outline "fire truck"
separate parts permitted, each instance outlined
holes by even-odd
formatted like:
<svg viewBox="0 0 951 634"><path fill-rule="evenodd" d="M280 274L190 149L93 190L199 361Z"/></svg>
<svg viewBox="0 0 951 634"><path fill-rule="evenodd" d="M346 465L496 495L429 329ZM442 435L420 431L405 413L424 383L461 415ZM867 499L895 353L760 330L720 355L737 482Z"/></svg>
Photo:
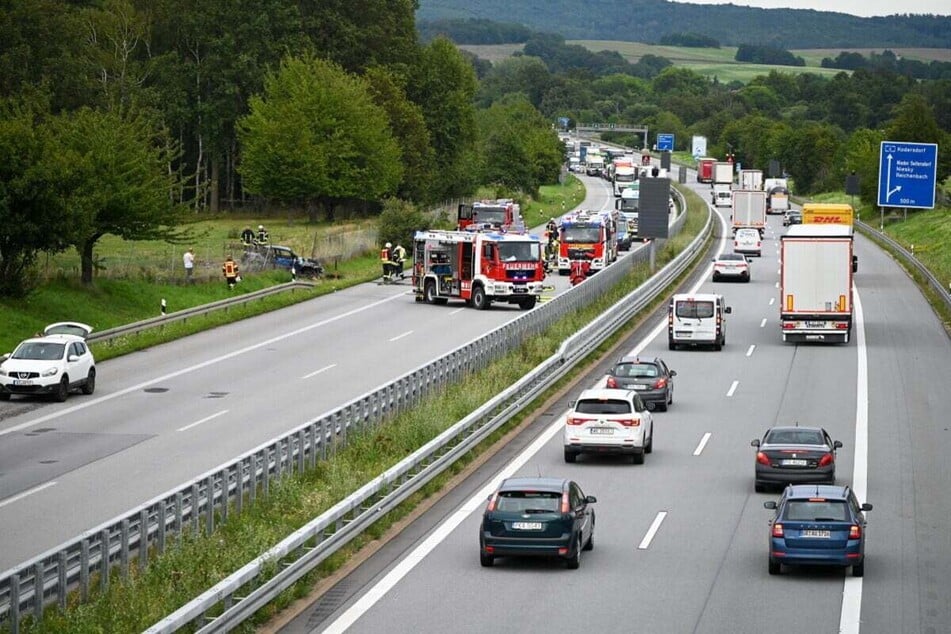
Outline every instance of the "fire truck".
<svg viewBox="0 0 951 634"><path fill-rule="evenodd" d="M520 205L509 199L499 199L494 201L485 200L469 204L463 203L458 206L457 225L457 230L494 230L506 232L511 231L524 232L525 228L520 212Z"/></svg>
<svg viewBox="0 0 951 634"><path fill-rule="evenodd" d="M428 230L416 232L414 239L414 262L412 282L417 303L444 304L454 298L461 299L478 310L487 309L493 301L515 304L526 310L533 308L542 292L545 273L543 264L541 240L535 235L481 231Z"/></svg>
<svg viewBox="0 0 951 634"><path fill-rule="evenodd" d="M560 249L558 260L558 267L560 275L568 275L573 260L590 260L590 272L596 272L605 268L616 260L618 255L616 234L618 225L619 213L615 208L596 211L579 211L563 216L559 231Z"/></svg>

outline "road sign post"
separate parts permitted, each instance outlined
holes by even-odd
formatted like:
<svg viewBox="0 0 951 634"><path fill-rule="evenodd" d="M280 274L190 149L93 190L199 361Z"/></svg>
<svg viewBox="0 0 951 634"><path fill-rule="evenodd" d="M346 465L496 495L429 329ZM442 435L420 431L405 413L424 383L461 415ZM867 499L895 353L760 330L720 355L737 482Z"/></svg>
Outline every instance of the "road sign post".
<svg viewBox="0 0 951 634"><path fill-rule="evenodd" d="M937 144L893 141L882 141L880 148L880 157L877 205L881 207L898 207L928 209L933 209L935 201L937 157Z"/></svg>

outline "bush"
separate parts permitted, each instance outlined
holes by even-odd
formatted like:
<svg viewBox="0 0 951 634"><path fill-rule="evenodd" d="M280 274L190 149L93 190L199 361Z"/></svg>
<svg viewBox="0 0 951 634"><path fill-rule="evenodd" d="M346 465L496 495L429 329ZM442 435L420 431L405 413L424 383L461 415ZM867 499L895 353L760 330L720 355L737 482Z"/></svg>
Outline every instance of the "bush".
<svg viewBox="0 0 951 634"><path fill-rule="evenodd" d="M429 229L429 223L423 213L410 202L392 198L385 201L378 222L379 239L381 243L389 242L406 246L412 244L414 233L419 230Z"/></svg>

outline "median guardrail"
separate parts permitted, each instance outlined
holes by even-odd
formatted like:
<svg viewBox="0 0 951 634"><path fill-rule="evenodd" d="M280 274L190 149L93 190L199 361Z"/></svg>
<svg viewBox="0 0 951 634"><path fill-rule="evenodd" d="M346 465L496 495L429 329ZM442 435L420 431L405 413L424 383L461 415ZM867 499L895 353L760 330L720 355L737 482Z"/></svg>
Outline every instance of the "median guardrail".
<svg viewBox="0 0 951 634"><path fill-rule="evenodd" d="M39 619L46 604L56 603L63 608L71 591L86 599L94 584L107 589L114 565L125 575L132 566L146 567L150 551L161 553L184 529L213 531L217 520L224 521L260 495L267 496L271 482L285 474L311 467L354 434L414 405L428 393L494 361L532 335L540 333L557 320L592 301L649 257L649 249L643 247L577 286L500 327L456 349L209 472L20 565L0 574L0 619L16 634L22 616L29 613ZM562 346L558 354L502 394L263 555L156 625L151 631L170 632L220 611L220 616L200 631L214 631L242 621L277 593L348 542L382 512L391 509L439 473L472 446L510 418L596 345L655 297L691 263L713 225L709 216L705 230L684 252L651 279ZM261 580L266 562L296 556L276 578ZM687 214L681 212L671 225L671 236L681 229Z"/></svg>

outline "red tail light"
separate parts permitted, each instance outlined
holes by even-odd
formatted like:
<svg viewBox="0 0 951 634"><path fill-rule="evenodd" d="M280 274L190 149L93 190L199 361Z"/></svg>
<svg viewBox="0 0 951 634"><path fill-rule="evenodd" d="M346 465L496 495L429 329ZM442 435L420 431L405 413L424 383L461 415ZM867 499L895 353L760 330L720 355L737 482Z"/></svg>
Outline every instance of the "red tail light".
<svg viewBox="0 0 951 634"><path fill-rule="evenodd" d="M857 525L852 525L850 528L849 539L860 539L862 536L862 530L861 526Z"/></svg>
<svg viewBox="0 0 951 634"><path fill-rule="evenodd" d="M665 378L659 378L652 386L653 389L661 389L667 386L667 379Z"/></svg>
<svg viewBox="0 0 951 634"><path fill-rule="evenodd" d="M586 418L582 418L569 416L566 420L567 425L580 425L586 422L589 422L595 419Z"/></svg>
<svg viewBox="0 0 951 634"><path fill-rule="evenodd" d="M614 422L620 423L622 426L629 427L638 427L640 423L640 419L639 418L635 419L619 419Z"/></svg>
<svg viewBox="0 0 951 634"><path fill-rule="evenodd" d="M734 248L738 247L739 245L739 241L735 240L734 243Z"/></svg>
<svg viewBox="0 0 951 634"><path fill-rule="evenodd" d="M495 510L497 502L498 494L499 493L495 493L490 499L487 506L486 511L490 512Z"/></svg>
<svg viewBox="0 0 951 634"><path fill-rule="evenodd" d="M561 503L561 513L565 514L569 513L570 510L568 493L564 492L562 496Z"/></svg>
<svg viewBox="0 0 951 634"><path fill-rule="evenodd" d="M834 453L827 453L822 456L819 461L817 465L821 467L831 465L834 461Z"/></svg>
<svg viewBox="0 0 951 634"><path fill-rule="evenodd" d="M757 452L756 461L761 464L768 466L770 465L770 461L768 457L765 453L761 452Z"/></svg>
<svg viewBox="0 0 951 634"><path fill-rule="evenodd" d="M616 379L612 376L609 376L606 382L606 387L609 388L617 388L618 386Z"/></svg>
<svg viewBox="0 0 951 634"><path fill-rule="evenodd" d="M784 533L782 524L778 523L774 523L772 527L771 536L780 538L784 537Z"/></svg>

